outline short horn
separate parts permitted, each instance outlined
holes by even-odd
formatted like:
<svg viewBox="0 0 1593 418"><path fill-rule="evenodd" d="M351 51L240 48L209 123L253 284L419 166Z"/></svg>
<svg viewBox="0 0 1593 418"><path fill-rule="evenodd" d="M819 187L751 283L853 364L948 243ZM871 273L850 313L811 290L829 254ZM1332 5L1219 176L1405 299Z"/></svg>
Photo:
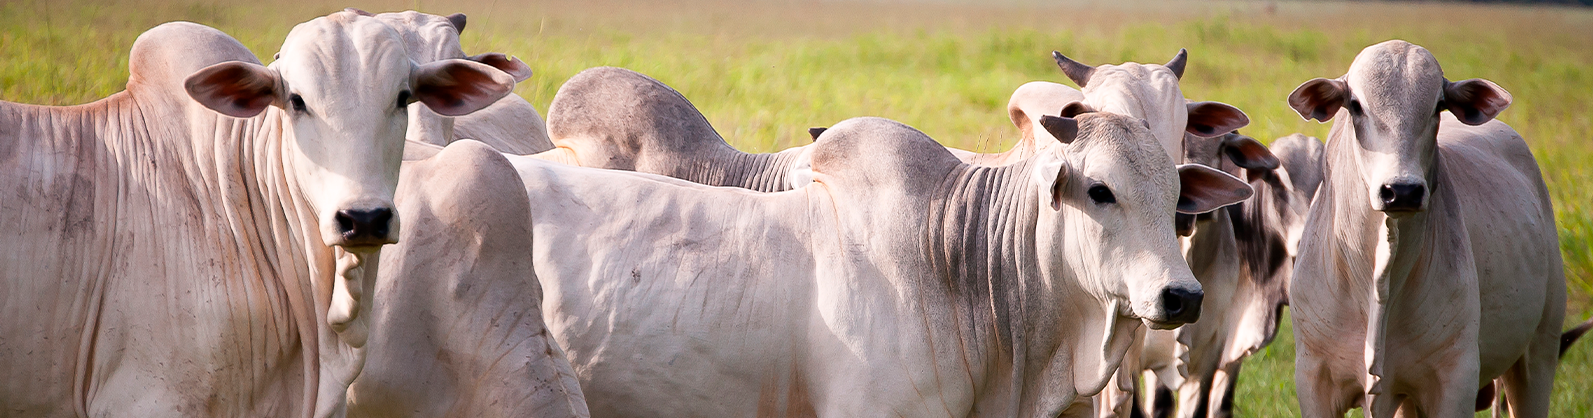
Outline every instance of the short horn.
<svg viewBox="0 0 1593 418"><path fill-rule="evenodd" d="M356 8L350 7L343 10L346 12L354 13L361 16L365 16L370 17L375 15L367 11Z"/></svg>
<svg viewBox="0 0 1593 418"><path fill-rule="evenodd" d="M1085 86L1088 82L1095 69L1094 67L1077 62L1063 55L1057 51L1053 51L1053 58L1064 74L1077 84L1081 88Z"/></svg>
<svg viewBox="0 0 1593 418"><path fill-rule="evenodd" d="M1181 48L1179 52L1165 65L1168 68L1180 79L1181 79L1186 67L1187 59L1187 50Z"/></svg>
<svg viewBox="0 0 1593 418"><path fill-rule="evenodd" d="M446 17L450 24L455 28L457 32L462 34L467 24L467 18L465 14L461 13L456 13Z"/></svg>
<svg viewBox="0 0 1593 418"><path fill-rule="evenodd" d="M812 139L816 141L820 136L824 132L828 129L825 127L812 127L808 129L808 133L811 135Z"/></svg>

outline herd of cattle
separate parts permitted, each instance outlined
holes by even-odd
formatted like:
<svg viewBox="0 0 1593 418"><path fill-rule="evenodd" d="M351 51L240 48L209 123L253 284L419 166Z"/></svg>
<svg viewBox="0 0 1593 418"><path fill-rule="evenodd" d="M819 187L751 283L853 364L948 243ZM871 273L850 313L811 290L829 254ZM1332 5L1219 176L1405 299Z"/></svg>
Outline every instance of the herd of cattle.
<svg viewBox="0 0 1593 418"><path fill-rule="evenodd" d="M526 64L500 53L466 56L458 44L465 17L349 10L297 25L269 67L217 29L173 22L147 31L132 45L127 91L81 106L49 107L0 102L0 398L0 416L1011 416L1229 416L1241 361L1274 339L1285 304L1292 307L1299 406L1306 417L1338 417L1359 406L1373 416L1465 417L1490 406L1516 417L1547 417L1558 354L1588 327L1562 334L1566 292L1550 196L1524 139L1494 117L1512 103L1508 92L1487 80L1448 81L1430 52L1400 40L1368 46L1340 78L1308 80L1287 98L1302 117L1334 122L1327 142L1295 134L1267 145L1236 132L1250 120L1233 105L1188 101L1179 89L1186 53L1161 64L1086 65L1054 53L1062 72L1081 88L1037 81L1018 87L1007 108L1022 140L1007 153L985 154L947 148L904 123L862 116L811 130L814 143L772 154L746 154L731 147L680 93L645 75L618 68L587 69L564 84L543 117L511 88L532 74Z"/></svg>

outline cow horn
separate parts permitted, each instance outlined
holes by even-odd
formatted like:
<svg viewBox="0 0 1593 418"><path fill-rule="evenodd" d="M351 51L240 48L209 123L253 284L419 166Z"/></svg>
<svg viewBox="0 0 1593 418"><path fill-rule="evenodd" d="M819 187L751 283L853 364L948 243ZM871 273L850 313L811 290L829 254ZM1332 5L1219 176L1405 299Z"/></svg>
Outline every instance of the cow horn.
<svg viewBox="0 0 1593 418"><path fill-rule="evenodd" d="M1071 118L1046 115L1041 117L1040 124L1055 138L1060 142L1064 144L1070 144L1076 139L1079 129L1077 120Z"/></svg>
<svg viewBox="0 0 1593 418"><path fill-rule="evenodd" d="M1085 86L1088 82L1095 69L1094 67L1077 62L1063 55L1057 51L1053 51L1053 58L1064 74L1077 84L1081 88Z"/></svg>
<svg viewBox="0 0 1593 418"><path fill-rule="evenodd" d="M361 16L365 16L370 17L375 16L371 13L357 8L350 7L343 10L346 12L354 13Z"/></svg>
<svg viewBox="0 0 1593 418"><path fill-rule="evenodd" d="M814 141L815 141L819 138L821 134L828 129L825 127L812 127L808 129L808 131Z"/></svg>
<svg viewBox="0 0 1593 418"><path fill-rule="evenodd" d="M1181 79L1185 69L1187 61L1187 50L1181 48L1180 50L1165 66L1173 72L1177 78Z"/></svg>
<svg viewBox="0 0 1593 418"><path fill-rule="evenodd" d="M1068 104L1060 111L1059 115L1068 118L1074 118L1081 114L1093 112L1094 110L1084 103L1075 101Z"/></svg>
<svg viewBox="0 0 1593 418"><path fill-rule="evenodd" d="M447 19L451 25L455 28L457 32L462 33L466 26L467 18L465 14L461 13L457 13L447 16Z"/></svg>

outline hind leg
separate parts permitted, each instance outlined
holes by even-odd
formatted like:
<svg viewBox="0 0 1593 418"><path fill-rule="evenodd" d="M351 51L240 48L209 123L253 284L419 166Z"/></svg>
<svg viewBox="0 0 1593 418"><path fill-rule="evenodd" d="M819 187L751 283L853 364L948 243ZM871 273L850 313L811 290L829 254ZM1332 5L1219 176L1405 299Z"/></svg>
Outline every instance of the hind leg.
<svg viewBox="0 0 1593 418"><path fill-rule="evenodd" d="M1548 416L1555 372L1558 364L1559 342L1558 322L1547 332L1539 332L1526 354L1513 365L1499 379L1502 383L1501 392L1505 399L1511 418L1543 418Z"/></svg>

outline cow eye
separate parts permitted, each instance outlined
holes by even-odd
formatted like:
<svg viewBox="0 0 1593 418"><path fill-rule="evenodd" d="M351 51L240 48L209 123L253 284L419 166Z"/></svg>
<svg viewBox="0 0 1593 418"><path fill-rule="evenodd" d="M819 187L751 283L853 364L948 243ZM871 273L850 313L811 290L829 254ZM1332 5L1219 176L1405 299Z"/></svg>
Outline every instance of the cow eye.
<svg viewBox="0 0 1593 418"><path fill-rule="evenodd" d="M1363 109L1359 101L1353 98L1349 102L1347 107L1352 115L1358 115L1362 114Z"/></svg>
<svg viewBox="0 0 1593 418"><path fill-rule="evenodd" d="M300 95L296 94L292 94L289 99L291 110L298 112L306 112L306 106L304 101Z"/></svg>
<svg viewBox="0 0 1593 418"><path fill-rule="evenodd" d="M397 102L397 108L401 109L406 108L409 103L412 95L409 90L402 90L398 95Z"/></svg>
<svg viewBox="0 0 1593 418"><path fill-rule="evenodd" d="M1108 187L1104 185L1098 184L1090 187L1087 191L1088 196L1094 201L1099 204L1116 203L1115 197Z"/></svg>

